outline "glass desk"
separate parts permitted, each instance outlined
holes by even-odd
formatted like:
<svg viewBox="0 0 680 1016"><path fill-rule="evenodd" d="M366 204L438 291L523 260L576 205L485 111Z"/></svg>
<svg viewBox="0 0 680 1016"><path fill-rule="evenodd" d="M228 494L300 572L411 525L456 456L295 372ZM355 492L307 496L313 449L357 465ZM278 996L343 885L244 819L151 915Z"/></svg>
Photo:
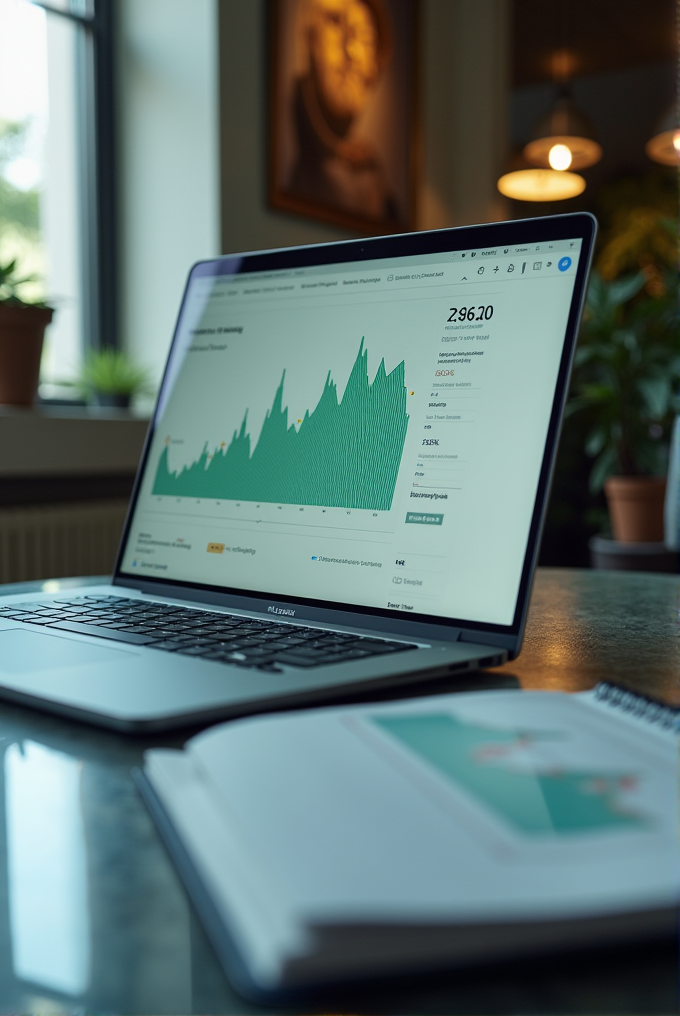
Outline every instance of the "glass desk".
<svg viewBox="0 0 680 1016"><path fill-rule="evenodd" d="M3 776L0 787L0 1012L83 1013L253 1013L264 1011L241 1000L230 988L130 777L131 768L141 764L144 749L152 745L180 746L192 730L151 739L126 737L12 705L0 704L0 748ZM680 646L678 618L680 577L636 573L538 570L523 653L517 661L463 680L425 683L417 694L482 687L514 687L583 690L605 677L680 704ZM464 970L318 999L304 1012L507 1014L610 1013L678 1013L678 944L670 940ZM2 587L3 593L41 590L39 582L26 586Z"/></svg>

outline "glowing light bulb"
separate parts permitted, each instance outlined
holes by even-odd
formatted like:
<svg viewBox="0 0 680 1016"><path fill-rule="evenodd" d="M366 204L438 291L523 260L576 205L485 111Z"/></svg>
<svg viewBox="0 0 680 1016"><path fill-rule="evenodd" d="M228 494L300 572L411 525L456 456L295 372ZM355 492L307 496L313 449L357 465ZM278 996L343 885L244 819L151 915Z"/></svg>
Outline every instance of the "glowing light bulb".
<svg viewBox="0 0 680 1016"><path fill-rule="evenodd" d="M680 128L674 132L673 137L673 146L676 152L680 155Z"/></svg>
<svg viewBox="0 0 680 1016"><path fill-rule="evenodd" d="M563 144L556 144L550 150L548 156L549 163L552 169L559 171L563 171L568 169L572 162L572 153L569 147Z"/></svg>

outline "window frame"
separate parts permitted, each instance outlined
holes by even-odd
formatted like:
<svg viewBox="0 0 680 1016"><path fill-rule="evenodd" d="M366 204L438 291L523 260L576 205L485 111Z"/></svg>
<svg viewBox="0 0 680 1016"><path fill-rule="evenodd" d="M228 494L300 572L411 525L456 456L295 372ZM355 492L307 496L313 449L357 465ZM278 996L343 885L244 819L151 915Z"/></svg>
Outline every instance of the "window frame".
<svg viewBox="0 0 680 1016"><path fill-rule="evenodd" d="M91 349L120 348L119 328L117 250L115 52L115 0L70 0L68 8L60 8L46 0L29 0L33 5L41 8L50 16L61 17L73 23L77 30L76 53L77 108L76 115L78 180L80 196L79 223L81 246L81 273L83 290L82 327L83 353Z"/></svg>

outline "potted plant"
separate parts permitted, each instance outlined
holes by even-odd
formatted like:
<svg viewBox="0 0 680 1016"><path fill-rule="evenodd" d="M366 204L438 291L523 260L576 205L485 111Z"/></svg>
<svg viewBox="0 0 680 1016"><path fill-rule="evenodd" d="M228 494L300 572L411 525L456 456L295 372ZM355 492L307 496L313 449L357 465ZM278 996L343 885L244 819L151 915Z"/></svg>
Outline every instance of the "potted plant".
<svg viewBox="0 0 680 1016"><path fill-rule="evenodd" d="M670 428L678 407L678 392L680 385L680 335L675 281L670 273L661 287L657 280L652 295L647 291L648 277L644 272L628 273L610 281L593 272L574 366L573 395L568 410L586 412L589 424L585 452L594 460L590 475L590 489L595 493L605 488L614 537L622 542L663 541L663 503Z"/></svg>
<svg viewBox="0 0 680 1016"><path fill-rule="evenodd" d="M148 369L138 364L124 351L107 348L97 351L91 351L85 358L77 384L87 401L94 405L105 407L127 408L135 395L152 394L153 390Z"/></svg>
<svg viewBox="0 0 680 1016"><path fill-rule="evenodd" d="M54 310L41 301L27 301L18 294L24 285L35 280L17 277L17 259L0 264L0 404L31 406L36 398L45 328L52 320Z"/></svg>

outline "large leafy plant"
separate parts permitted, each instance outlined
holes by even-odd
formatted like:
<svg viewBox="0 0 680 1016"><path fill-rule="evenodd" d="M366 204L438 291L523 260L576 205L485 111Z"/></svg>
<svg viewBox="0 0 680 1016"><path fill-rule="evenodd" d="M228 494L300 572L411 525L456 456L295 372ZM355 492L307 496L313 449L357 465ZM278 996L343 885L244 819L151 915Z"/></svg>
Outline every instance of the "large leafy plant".
<svg viewBox="0 0 680 1016"><path fill-rule="evenodd" d="M596 271L591 279L576 357L569 412L583 411L589 420L585 452L594 459L590 477L590 490L598 493L609 475L629 476L663 474L666 469L669 431L673 417L680 407L680 336L677 299L677 278L670 272L657 296L649 296L647 290L648 276L643 272L626 274L609 282Z"/></svg>

